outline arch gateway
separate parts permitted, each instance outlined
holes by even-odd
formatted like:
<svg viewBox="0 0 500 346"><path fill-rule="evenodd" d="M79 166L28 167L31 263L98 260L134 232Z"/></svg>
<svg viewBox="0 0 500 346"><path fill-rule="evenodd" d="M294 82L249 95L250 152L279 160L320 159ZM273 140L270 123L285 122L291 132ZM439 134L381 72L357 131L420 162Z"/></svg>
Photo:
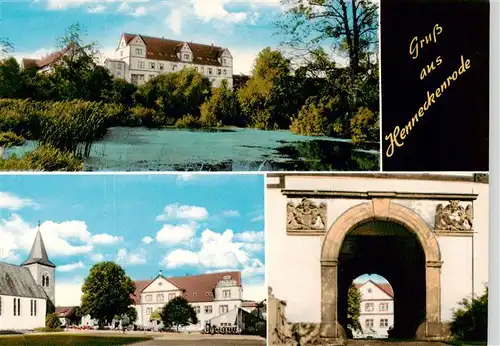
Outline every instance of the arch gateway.
<svg viewBox="0 0 500 346"><path fill-rule="evenodd" d="M267 178L266 205L266 246L269 254L267 262L267 281L270 288L268 303L268 337L271 344L294 344L299 337L302 344L345 345L350 328L347 317L347 293L354 279L362 274L380 274L388 280L394 291L394 325L390 327L389 335L398 338L415 338L423 340L441 340L449 337L449 323L459 302L464 298L482 294L487 283L488 267L488 183L486 175L447 176L423 174L333 174L327 175L269 174Z"/></svg>

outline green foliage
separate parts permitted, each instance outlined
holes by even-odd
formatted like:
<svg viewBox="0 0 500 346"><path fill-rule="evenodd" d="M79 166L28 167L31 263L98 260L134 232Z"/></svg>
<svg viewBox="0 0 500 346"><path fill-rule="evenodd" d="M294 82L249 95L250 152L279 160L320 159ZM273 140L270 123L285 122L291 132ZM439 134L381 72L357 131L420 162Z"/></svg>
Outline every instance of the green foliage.
<svg viewBox="0 0 500 346"><path fill-rule="evenodd" d="M375 115L372 111L365 107L361 107L356 114L350 121L350 130L353 143L357 143L369 141L378 141L379 135L378 129L379 123L378 115Z"/></svg>
<svg viewBox="0 0 500 346"><path fill-rule="evenodd" d="M215 88L212 92L211 98L201 105L200 113L201 111L200 120L201 124L206 127L216 127L224 125L243 125L244 121L239 116L238 101L235 94L229 88L226 80L224 80L220 88Z"/></svg>
<svg viewBox="0 0 500 346"><path fill-rule="evenodd" d="M147 108L143 106L137 105L130 110L132 117L132 121L149 128L153 128L161 126L163 124L164 118L158 111L152 108Z"/></svg>
<svg viewBox="0 0 500 346"><path fill-rule="evenodd" d="M330 97L326 97L318 100L318 97L310 97L300 111L297 118L292 121L291 128L292 132L299 134L313 136L325 136L330 135L329 119L335 110L337 104L336 99Z"/></svg>
<svg viewBox="0 0 500 346"><path fill-rule="evenodd" d="M124 270L117 264L113 262L101 262L93 266L89 272L82 287L83 294L81 307L83 314L88 314L99 321L101 327L106 323L110 323L115 315L121 315L128 312L130 306L133 302L130 296L135 290L135 283L126 275Z"/></svg>
<svg viewBox="0 0 500 346"><path fill-rule="evenodd" d="M186 68L177 72L160 75L144 84L140 86L134 96L134 99L137 104L147 108L153 109L159 113L162 126L167 124L167 116L172 119L174 123L184 115L191 114L195 116L199 116L201 104L205 101L210 94L211 88L210 81L202 75L193 69Z"/></svg>
<svg viewBox="0 0 500 346"><path fill-rule="evenodd" d="M8 147L6 148L13 146L22 146L27 141L21 136L17 136L14 132L0 132L0 147Z"/></svg>
<svg viewBox="0 0 500 346"><path fill-rule="evenodd" d="M129 307L126 313L123 315L121 316L127 316L129 320L129 323L132 324L136 321L138 317L137 310L133 307Z"/></svg>
<svg viewBox="0 0 500 346"><path fill-rule="evenodd" d="M55 329L61 327L62 323L61 322L55 313L53 313L46 316L45 323L46 328L51 329Z"/></svg>
<svg viewBox="0 0 500 346"><path fill-rule="evenodd" d="M162 322L166 328L175 327L178 331L180 327L188 326L190 324L198 324L198 319L196 313L194 309L185 298L181 297L175 297L166 304L160 313Z"/></svg>
<svg viewBox="0 0 500 346"><path fill-rule="evenodd" d="M357 331L361 330L361 326L359 322L360 311L361 299L362 299L360 291L354 286L356 285L351 285L348 291L348 300L347 319L347 323L351 330L357 330Z"/></svg>
<svg viewBox="0 0 500 346"><path fill-rule="evenodd" d="M251 79L246 84L246 85L238 90L238 98L242 112L250 126L262 129L276 129L290 126L291 113L289 107L289 83L290 61L285 58L281 52L273 50L268 47L260 52L255 61Z"/></svg>
<svg viewBox="0 0 500 346"><path fill-rule="evenodd" d="M156 310L156 311L153 312L150 316L150 321L161 321L162 319L160 312Z"/></svg>
<svg viewBox="0 0 500 346"><path fill-rule="evenodd" d="M7 59L0 61L0 98L9 97L20 97L23 91L23 75L21 72L20 66L15 58L12 57Z"/></svg>
<svg viewBox="0 0 500 346"><path fill-rule="evenodd" d="M458 340L475 341L487 341L487 336L488 300L488 288L486 288L484 293L480 296L472 299L465 298L462 302L458 303L462 306L458 310L454 311L453 318L450 329L453 336Z"/></svg>
<svg viewBox="0 0 500 346"><path fill-rule="evenodd" d="M175 126L179 128L196 128L200 127L200 120L190 114L184 116L176 121Z"/></svg>
<svg viewBox="0 0 500 346"><path fill-rule="evenodd" d="M83 168L83 163L81 159L77 158L74 154L62 151L61 150L49 145L40 145L33 151L25 154L19 158L14 155L6 159L0 159L0 171L81 171Z"/></svg>
<svg viewBox="0 0 500 346"><path fill-rule="evenodd" d="M117 78L113 80L111 84L111 89L103 90L102 95L103 101L110 103L118 104L129 107L133 106L134 101L133 96L137 89L137 87L133 84L129 83L122 79Z"/></svg>

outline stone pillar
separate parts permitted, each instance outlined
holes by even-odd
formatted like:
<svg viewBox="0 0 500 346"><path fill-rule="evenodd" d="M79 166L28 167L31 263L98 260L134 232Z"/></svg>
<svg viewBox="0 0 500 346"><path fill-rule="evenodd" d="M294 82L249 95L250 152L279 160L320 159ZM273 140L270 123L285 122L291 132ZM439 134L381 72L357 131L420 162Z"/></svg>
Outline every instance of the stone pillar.
<svg viewBox="0 0 500 346"><path fill-rule="evenodd" d="M321 300L321 317L322 319L320 335L328 345L345 345L347 341L347 336L342 326L338 322L338 260L321 260L322 291Z"/></svg>

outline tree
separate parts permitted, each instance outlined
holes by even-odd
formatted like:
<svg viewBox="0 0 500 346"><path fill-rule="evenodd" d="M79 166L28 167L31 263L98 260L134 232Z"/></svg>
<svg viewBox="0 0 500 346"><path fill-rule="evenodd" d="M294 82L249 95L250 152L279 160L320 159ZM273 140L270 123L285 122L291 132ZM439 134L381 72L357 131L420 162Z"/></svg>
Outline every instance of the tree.
<svg viewBox="0 0 500 346"><path fill-rule="evenodd" d="M480 296L476 298L468 299L467 298L460 302L461 308L455 311L454 310L453 319L450 328L452 335L459 340L470 341L487 341L488 313L488 289L486 286L484 293Z"/></svg>
<svg viewBox="0 0 500 346"><path fill-rule="evenodd" d="M126 315L128 317L131 324L135 323L135 320L136 322L138 316L137 311L134 307L129 307L127 311L124 315Z"/></svg>
<svg viewBox="0 0 500 346"><path fill-rule="evenodd" d="M81 309L78 305L77 307L76 307L72 310L70 315L68 317L70 321L70 323L75 324L79 324L83 316Z"/></svg>
<svg viewBox="0 0 500 346"><path fill-rule="evenodd" d="M24 83L20 67L16 59L12 57L11 58L0 60L0 98L17 98L22 97L22 93L24 87Z"/></svg>
<svg viewBox="0 0 500 346"><path fill-rule="evenodd" d="M133 304L131 297L135 290L135 283L126 275L124 270L117 264L113 262L101 262L92 267L82 287L83 294L81 308L83 313L89 315L98 320L100 328L107 323L111 323L115 315L121 315L129 311L129 307Z"/></svg>
<svg viewBox="0 0 500 346"><path fill-rule="evenodd" d="M362 329L359 322L360 310L361 299L362 299L360 291L356 287L355 285L351 285L348 291L348 299L347 320L347 324L350 330L355 330L357 331Z"/></svg>
<svg viewBox="0 0 500 346"><path fill-rule="evenodd" d="M350 121L350 128L351 136L353 143L357 143L369 141L378 141L379 135L379 121L378 116L366 107L361 107L356 114Z"/></svg>
<svg viewBox="0 0 500 346"><path fill-rule="evenodd" d="M282 53L267 47L260 52L255 60L251 78L247 81L246 85L238 90L238 97L242 112L246 118L248 123L253 127L264 129L287 128L290 123L290 119L293 112L290 111L290 104L294 102L290 96L293 92L290 87L290 61L284 57Z"/></svg>
<svg viewBox="0 0 500 346"><path fill-rule="evenodd" d="M12 44L8 38L4 38L0 37L0 58L7 54L11 52L14 48Z"/></svg>
<svg viewBox="0 0 500 346"><path fill-rule="evenodd" d="M229 89L227 81L223 80L221 87L213 89L212 96L206 102L202 104L200 111L200 121L203 126L211 127L225 125L244 125L239 117L238 104L235 94Z"/></svg>
<svg viewBox="0 0 500 346"><path fill-rule="evenodd" d="M346 50L349 61L349 65L353 77L360 72L360 62L366 59L369 53L376 50L376 46L378 39L378 7L375 2L368 0L281 0L281 4L288 8L278 25L281 32L287 39L281 43L292 48L296 56L307 60L315 50L322 46L328 46L338 51Z"/></svg>
<svg viewBox="0 0 500 346"><path fill-rule="evenodd" d="M183 327L192 324L197 324L198 320L197 315L195 310L184 297L176 297L171 300L165 305L160 314L161 315L161 319L165 327L175 327L178 332L179 327Z"/></svg>
<svg viewBox="0 0 500 346"><path fill-rule="evenodd" d="M61 327L62 323L61 322L55 313L52 313L48 315L47 314L45 322L46 328L51 329L56 329L60 327Z"/></svg>

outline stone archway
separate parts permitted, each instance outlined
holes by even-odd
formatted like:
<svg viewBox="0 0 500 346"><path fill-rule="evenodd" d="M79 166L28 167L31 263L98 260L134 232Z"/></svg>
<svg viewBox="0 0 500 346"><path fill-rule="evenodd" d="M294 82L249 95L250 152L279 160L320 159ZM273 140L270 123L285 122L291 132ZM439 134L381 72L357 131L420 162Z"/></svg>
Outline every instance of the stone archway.
<svg viewBox="0 0 500 346"><path fill-rule="evenodd" d="M321 257L321 285L322 289L321 298L321 313L323 337L339 341L345 338L345 332L338 321L338 259L344 239L349 232L361 224L370 221L388 221L398 223L414 234L420 243L424 252L426 265L425 271L426 285L426 321L418 328L417 337L423 339L440 339L446 334L445 329L441 322L441 281L440 272L442 263L440 251L437 239L427 223L416 213L404 206L393 202L389 199L371 199L371 202L359 204L349 209L334 222L327 233L323 242Z"/></svg>

